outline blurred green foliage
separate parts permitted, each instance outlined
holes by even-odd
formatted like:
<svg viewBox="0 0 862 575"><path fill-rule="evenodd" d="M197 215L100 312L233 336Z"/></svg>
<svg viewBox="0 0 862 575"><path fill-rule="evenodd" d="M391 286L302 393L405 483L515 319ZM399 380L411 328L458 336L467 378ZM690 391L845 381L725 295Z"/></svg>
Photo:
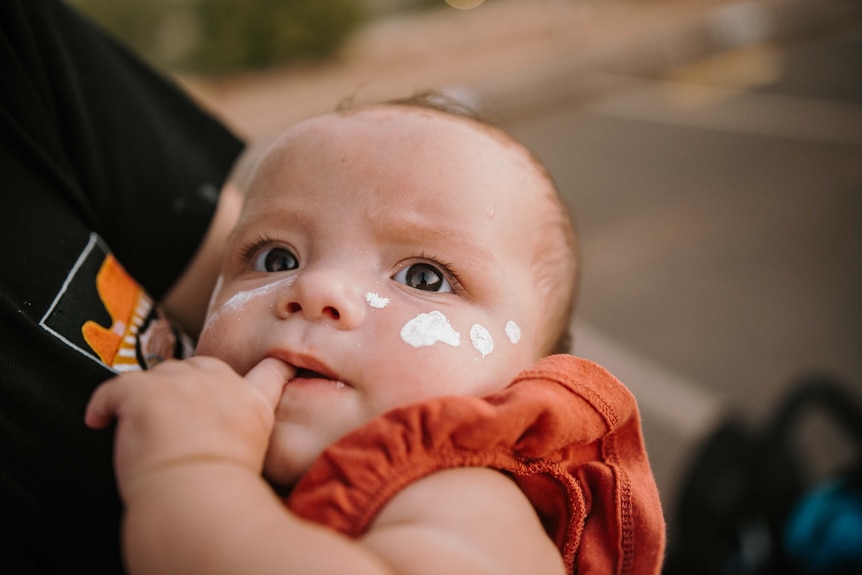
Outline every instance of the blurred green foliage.
<svg viewBox="0 0 862 575"><path fill-rule="evenodd" d="M350 35L365 21L367 14L364 3L356 0L69 0L73 4L84 11L150 61L163 68L203 73L226 73L240 70L265 68L276 64L328 57L336 53Z"/></svg>
<svg viewBox="0 0 862 575"><path fill-rule="evenodd" d="M214 66L229 69L266 66L280 61L326 57L335 53L349 35L362 21L361 3L354 0L202 0L198 15L201 28L200 41L193 53L192 61L199 68Z"/></svg>

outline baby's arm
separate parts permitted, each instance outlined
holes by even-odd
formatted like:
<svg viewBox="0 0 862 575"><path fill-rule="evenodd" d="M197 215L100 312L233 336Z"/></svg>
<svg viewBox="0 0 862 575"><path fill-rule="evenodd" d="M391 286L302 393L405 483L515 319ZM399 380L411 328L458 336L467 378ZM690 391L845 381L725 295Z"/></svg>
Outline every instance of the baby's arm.
<svg viewBox="0 0 862 575"><path fill-rule="evenodd" d="M260 475L276 403L291 369L277 360L265 360L242 378L216 359L199 357L181 362L166 362L147 372L119 376L96 391L86 414L88 425L101 427L118 417L116 467L126 510L123 539L127 566L132 573L327 573L426 575L444 573L565 573L558 552L544 532L530 504L513 482L493 470L470 468L440 472L410 486L392 500L363 539L354 540L292 516Z"/></svg>
<svg viewBox="0 0 862 575"><path fill-rule="evenodd" d="M411 485L397 495L383 510L362 543L385 559L391 573L416 575L461 574L513 574L540 573L544 575L562 575L566 572L559 551L546 534L532 506L514 482L498 472L487 468L457 468L439 472Z"/></svg>

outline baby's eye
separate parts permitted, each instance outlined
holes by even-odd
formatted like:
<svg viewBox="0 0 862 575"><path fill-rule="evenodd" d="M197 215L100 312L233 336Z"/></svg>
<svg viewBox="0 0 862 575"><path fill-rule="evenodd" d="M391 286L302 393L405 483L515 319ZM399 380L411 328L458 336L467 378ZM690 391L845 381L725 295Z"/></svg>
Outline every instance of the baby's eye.
<svg viewBox="0 0 862 575"><path fill-rule="evenodd" d="M449 282L446 278L444 272L429 263L419 262L405 267L396 273L393 277L394 280L404 284L415 289L426 291L441 293L449 293L453 291Z"/></svg>
<svg viewBox="0 0 862 575"><path fill-rule="evenodd" d="M257 271L274 272L278 272L294 270L298 268L298 260L290 250L282 247L274 247L261 252L256 256L253 267Z"/></svg>

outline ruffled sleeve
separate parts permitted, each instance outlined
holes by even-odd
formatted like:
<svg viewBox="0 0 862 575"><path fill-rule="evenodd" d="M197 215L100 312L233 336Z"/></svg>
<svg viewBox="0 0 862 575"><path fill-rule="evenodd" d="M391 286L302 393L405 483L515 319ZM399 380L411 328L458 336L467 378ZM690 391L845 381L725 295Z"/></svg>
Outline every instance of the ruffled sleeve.
<svg viewBox="0 0 862 575"><path fill-rule="evenodd" d="M547 358L521 374L502 391L483 397L442 397L390 411L342 438L323 453L285 501L289 509L301 517L328 526L354 538L364 534L382 508L404 487L434 472L455 467L476 466L495 468L511 476L530 500L551 539L556 543L571 573L659 573L664 544L664 526L659 499L644 448L636 403L628 390L602 367L588 361L563 354Z"/></svg>

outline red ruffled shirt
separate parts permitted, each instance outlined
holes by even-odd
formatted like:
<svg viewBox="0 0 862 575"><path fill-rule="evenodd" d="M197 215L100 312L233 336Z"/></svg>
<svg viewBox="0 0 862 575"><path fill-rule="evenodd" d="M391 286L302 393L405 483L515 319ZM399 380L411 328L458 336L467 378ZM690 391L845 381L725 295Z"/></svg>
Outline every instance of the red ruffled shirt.
<svg viewBox="0 0 862 575"><path fill-rule="evenodd" d="M390 411L349 434L328 448L300 481L286 501L288 508L299 516L354 537L362 535L393 496L408 485L436 471L457 467L476 466L498 469L513 478L531 502L549 536L556 543L570 574L657 574L661 570L665 541L665 527L659 498L642 439L639 414L634 397L617 379L596 363L566 355L549 356L521 374L504 390L482 397L449 397L437 398Z"/></svg>

